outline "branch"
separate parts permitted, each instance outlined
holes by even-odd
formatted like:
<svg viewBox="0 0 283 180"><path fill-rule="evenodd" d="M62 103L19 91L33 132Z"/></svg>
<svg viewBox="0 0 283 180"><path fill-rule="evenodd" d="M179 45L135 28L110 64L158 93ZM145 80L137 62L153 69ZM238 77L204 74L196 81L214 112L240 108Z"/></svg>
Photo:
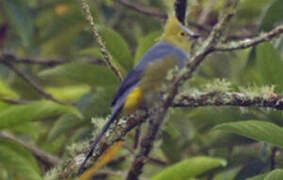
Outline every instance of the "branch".
<svg viewBox="0 0 283 180"><path fill-rule="evenodd" d="M90 11L89 5L87 4L87 0L81 0L81 4L85 14L87 20L91 28L91 30L98 43L100 47L100 50L103 55L105 59L105 61L108 67L113 71L120 81L124 80L123 79L123 76L121 72L119 70L115 65L113 62L113 59L111 55L108 50L107 50L103 40L99 34L97 29Z"/></svg>
<svg viewBox="0 0 283 180"><path fill-rule="evenodd" d="M25 104L29 102L30 101L24 100L13 99L5 98L0 98L0 101L2 101L9 104Z"/></svg>
<svg viewBox="0 0 283 180"><path fill-rule="evenodd" d="M132 9L145 15L152 16L156 17L160 19L165 19L163 20L167 19L167 14L161 12L157 10L142 4L134 4L129 2L125 0L116 0L114 1L128 8Z"/></svg>
<svg viewBox="0 0 283 180"><path fill-rule="evenodd" d="M162 20L166 20L168 15L157 10L143 4L139 3L130 3L129 1L125 0L112 0L128 8L148 16L152 16ZM197 23L192 21L189 21L188 24L189 25L196 28L196 29L205 33L206 34L208 34L211 30L211 28L204 25L201 21ZM228 37L226 38L231 39L241 39L254 36L252 33L248 33L248 34L235 35L231 35Z"/></svg>
<svg viewBox="0 0 283 180"><path fill-rule="evenodd" d="M109 129L103 140L98 145L94 152L92 157L86 165L86 167L88 167L105 152L105 150L116 142L120 140L130 131L137 126L143 123L147 119L148 115L146 112L142 111L135 113L134 117L131 117L124 120L120 119L119 122ZM89 150L89 146L85 144L84 148L85 147L82 151L67 162L63 163L66 165L60 173L58 179L70 178L75 177L77 176L77 172L85 156L85 155ZM87 144L91 144L91 140L90 142Z"/></svg>
<svg viewBox="0 0 283 180"><path fill-rule="evenodd" d="M68 62L68 61L49 59L42 60L29 58L21 58L14 56L16 55L10 54L3 54L1 58L0 56L0 59L7 59L5 60L10 61L14 63L32 64L35 64L47 66L54 66L63 64Z"/></svg>
<svg viewBox="0 0 283 180"><path fill-rule="evenodd" d="M116 0L114 1L128 8L138 12L145 15L150 16L152 16L165 21L167 18L168 17L167 14L164 13L150 7L140 3L138 4L131 3L126 0ZM200 31L209 32L209 28L206 27L195 22L188 21L188 25L192 26L196 28Z"/></svg>
<svg viewBox="0 0 283 180"><path fill-rule="evenodd" d="M46 92L32 79L23 71L18 68L12 63L6 60L7 59L2 59L0 56L0 63L1 63L5 65L13 71L23 79L29 84L41 95L45 98L57 103L65 105L69 105L55 98L50 94Z"/></svg>
<svg viewBox="0 0 283 180"><path fill-rule="evenodd" d="M59 158L48 153L42 150L35 146L21 140L11 134L4 132L0 132L0 137L6 139L13 141L19 144L28 150L32 152L31 153L37 157L43 162L47 165L47 167L53 166L57 165L60 161L60 159Z"/></svg>
<svg viewBox="0 0 283 180"><path fill-rule="evenodd" d="M219 40L226 25L234 14L236 7L238 3L238 0L227 0L225 7L226 12L224 16L216 25L205 42L201 43L203 44L199 51L190 59L190 63L187 65L191 68L184 68L181 72L177 74L177 76L169 88L168 95L160 107L157 103L150 117L149 121L149 125L144 139L143 139L139 153L136 156L132 164L128 174L127 180L137 180L140 175L141 174L147 158L153 147L154 142L158 132L164 120L166 114L174 99L178 92L178 88L181 87L185 80L191 78L193 73L201 62L202 62L208 53L211 52L211 47L216 44Z"/></svg>
<svg viewBox="0 0 283 180"><path fill-rule="evenodd" d="M271 40L272 38L279 37L283 32L283 25L279 26L270 31L259 36L254 38L237 41L227 42L229 43L220 44L213 48L214 51L231 51L240 49L244 49L250 47L255 46L260 43Z"/></svg>
<svg viewBox="0 0 283 180"><path fill-rule="evenodd" d="M187 94L182 94L177 96L172 106L175 107L192 107L213 106L224 106L251 107L253 106L258 107L273 108L279 110L283 110L283 97L272 94L267 98L261 95L253 96L247 94L249 93L229 92L210 92L206 93L200 93L202 94L192 96Z"/></svg>
<svg viewBox="0 0 283 180"><path fill-rule="evenodd" d="M0 56L0 59L5 59L10 62L15 63L33 65L38 65L47 66L51 67L68 63L72 62L70 61L64 60L46 59L42 59L26 58L22 58L15 56L17 55L9 54L2 54L2 56ZM93 59L93 58L86 55L82 55L86 57L86 58L85 62L91 64L102 65L106 65L105 61L102 59L97 58Z"/></svg>
<svg viewBox="0 0 283 180"><path fill-rule="evenodd" d="M145 161L148 161L147 155L151 150L153 141L154 141L157 131L154 133L154 129L158 130L169 107L178 103L177 101L173 101L178 92L178 88L182 85L184 81L190 78L195 70L208 54L213 52L217 50L215 47L219 40L222 35L225 26L230 19L233 15L235 11L238 0L233 0L234 4L230 5L230 10L217 24L209 35L205 41L200 43L202 45L195 54L191 57L190 62L188 65L189 68L182 69L178 74L169 88L169 92L167 97L162 104L157 110L156 113L151 116L150 123L150 128L147 132L147 137L142 140L141 150L137 156L136 156L130 172L133 177L138 177L142 170L144 165ZM91 163L99 157L104 151L108 147L125 136L130 130L144 122L146 118L136 113L136 117L131 119L127 121L119 121L118 125L115 126L110 129L107 135L107 138L104 138L102 143L100 143L97 149L94 153L93 157L90 162ZM83 158L85 153L88 151L88 147L86 147L77 155L67 162L61 173L60 178L75 177L80 164ZM264 107L259 104L252 104L255 106ZM120 0L121 3L125 1ZM228 8L223 8L226 10Z"/></svg>

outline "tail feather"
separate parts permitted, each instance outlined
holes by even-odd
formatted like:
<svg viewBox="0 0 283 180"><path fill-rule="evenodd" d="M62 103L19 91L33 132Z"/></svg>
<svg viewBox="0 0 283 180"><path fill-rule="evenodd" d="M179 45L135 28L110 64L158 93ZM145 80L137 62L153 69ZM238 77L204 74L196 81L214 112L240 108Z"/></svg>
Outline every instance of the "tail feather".
<svg viewBox="0 0 283 180"><path fill-rule="evenodd" d="M91 148L85 158L79 169L79 175L83 173L85 169L85 165L88 159L92 156L93 152L98 144L104 136L107 131L111 125L113 123L120 113L123 107L122 105L121 107L115 108L113 113L112 114L110 118L103 127L101 131L95 139L91 147Z"/></svg>

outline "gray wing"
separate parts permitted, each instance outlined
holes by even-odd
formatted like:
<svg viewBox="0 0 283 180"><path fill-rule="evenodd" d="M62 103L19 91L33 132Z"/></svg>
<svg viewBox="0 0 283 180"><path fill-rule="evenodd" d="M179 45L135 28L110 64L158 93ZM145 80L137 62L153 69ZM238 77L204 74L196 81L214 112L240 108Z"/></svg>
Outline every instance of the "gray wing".
<svg viewBox="0 0 283 180"><path fill-rule="evenodd" d="M165 42L161 42L156 44L146 52L134 69L131 70L123 81L118 90L115 96L111 105L112 107L116 105L118 101L120 102L124 102L126 92L127 92L137 85L142 77L143 73L146 68L146 66L156 61L161 60L166 57L170 55L176 57L179 63L179 67L183 67L189 59L185 51L169 43ZM118 106L122 105L118 102Z"/></svg>
<svg viewBox="0 0 283 180"><path fill-rule="evenodd" d="M138 70L134 69L132 70L131 70L123 81L118 90L115 96L114 97L114 98L111 105L112 107L116 105L116 103L118 100L124 93L125 92L130 88L136 85L139 81L142 76L143 71Z"/></svg>

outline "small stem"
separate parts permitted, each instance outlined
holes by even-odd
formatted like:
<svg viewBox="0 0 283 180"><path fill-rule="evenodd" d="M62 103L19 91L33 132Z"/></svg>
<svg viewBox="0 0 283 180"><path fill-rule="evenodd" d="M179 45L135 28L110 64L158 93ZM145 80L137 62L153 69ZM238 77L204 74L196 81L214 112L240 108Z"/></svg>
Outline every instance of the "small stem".
<svg viewBox="0 0 283 180"><path fill-rule="evenodd" d="M115 74L120 81L124 80L123 79L123 76L119 69L117 68L113 62L113 59L111 55L108 50L107 50L104 42L102 38L99 34L95 24L94 21L93 17L91 14L89 6L87 2L87 0L81 0L81 4L83 9L85 13L86 18L91 28L91 30L98 43L100 47L100 50L105 59L105 61L107 65Z"/></svg>
<svg viewBox="0 0 283 180"><path fill-rule="evenodd" d="M57 165L60 161L60 159L59 158L48 153L42 150L35 146L23 141L24 140L19 139L11 134L4 132L0 132L0 137L6 139L13 141L19 144L28 150L32 152L32 154L33 154L45 163L47 166L48 167Z"/></svg>
<svg viewBox="0 0 283 180"><path fill-rule="evenodd" d="M29 84L41 95L45 98L57 103L65 105L70 105L55 98L50 94L46 92L32 79L23 71L18 68L12 63L6 60L7 59L1 59L0 57L0 63L4 64L5 65L13 71L19 76L23 79Z"/></svg>
<svg viewBox="0 0 283 180"><path fill-rule="evenodd" d="M214 106L231 106L244 107L248 107L252 106L259 107L273 108L279 110L283 110L283 97L279 96L275 94L271 94L269 98L265 98L260 95L251 97L247 93L231 92L209 92L207 93L200 93L197 95L191 96L188 94L181 94L177 96L172 106L175 107L193 107Z"/></svg>
<svg viewBox="0 0 283 180"><path fill-rule="evenodd" d="M258 36L254 38L246 39L238 41L233 41L226 43L217 45L217 46L212 49L215 51L231 51L240 49L244 49L250 47L255 46L260 43L267 41L269 41L274 38L279 37L283 32L283 25L276 27L272 30L268 32Z"/></svg>
<svg viewBox="0 0 283 180"><path fill-rule="evenodd" d="M16 55L10 54L3 54L1 58L0 56L0 59L6 59L6 60L14 63L31 64L36 64L46 66L50 66L50 67L67 63L68 61L63 60L47 59L43 60L28 58L21 58L14 56Z"/></svg>
<svg viewBox="0 0 283 180"><path fill-rule="evenodd" d="M139 145L141 132L141 125L137 127L136 126L135 133L134 142L133 149L137 149Z"/></svg>

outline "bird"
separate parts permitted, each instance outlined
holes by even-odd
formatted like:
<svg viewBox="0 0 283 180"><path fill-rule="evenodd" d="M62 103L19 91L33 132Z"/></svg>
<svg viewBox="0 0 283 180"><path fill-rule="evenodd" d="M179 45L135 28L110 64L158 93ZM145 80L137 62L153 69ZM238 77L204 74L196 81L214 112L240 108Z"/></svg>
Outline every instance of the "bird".
<svg viewBox="0 0 283 180"><path fill-rule="evenodd" d="M181 23L178 20L175 16L169 16L166 23L163 33L159 41L146 52L137 64L127 75L120 85L111 105L112 109L112 113L109 119L103 127L101 131L95 139L91 146L91 147L79 169L79 175L84 171L87 160L92 156L93 152L100 141L113 122L121 116L133 114L135 111L144 107L150 107L156 98L160 98L160 93L162 85L166 80L166 76L169 70L175 67L182 68L189 62L188 52L190 49L193 41L197 39L200 35L192 31Z"/></svg>

